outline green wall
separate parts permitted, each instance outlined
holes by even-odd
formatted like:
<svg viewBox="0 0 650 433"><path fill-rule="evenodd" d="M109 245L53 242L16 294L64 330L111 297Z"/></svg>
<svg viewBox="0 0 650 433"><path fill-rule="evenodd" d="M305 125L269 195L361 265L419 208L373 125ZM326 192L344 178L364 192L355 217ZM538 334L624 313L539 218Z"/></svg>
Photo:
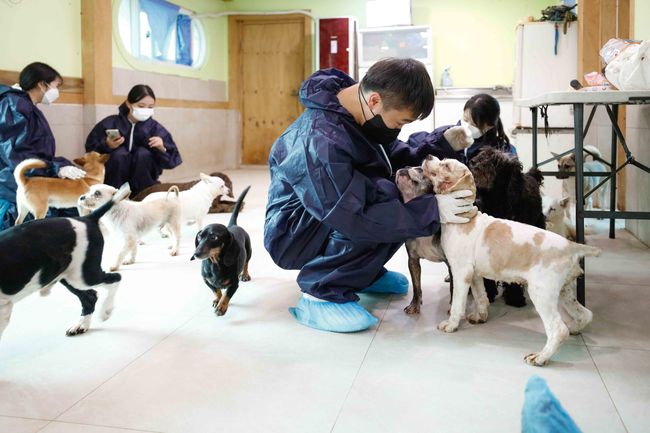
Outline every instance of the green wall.
<svg viewBox="0 0 650 433"><path fill-rule="evenodd" d="M511 85L513 80L515 56L515 29L518 22L523 18L531 15L538 19L541 15L540 11L554 2L551 0L412 0L413 25L431 25L433 34L435 78L435 86L439 84L441 71L446 65L451 65L451 74L455 87L481 87L499 85Z"/></svg>
<svg viewBox="0 0 650 433"><path fill-rule="evenodd" d="M438 83L441 69L448 64L452 66L452 77L456 86L491 86L497 84L511 85L514 66L515 26L520 19L529 15L539 17L541 9L554 1L547 0L412 0L413 24L418 25L431 25L433 29L436 77ZM32 61L43 61L50 64L66 76L81 77L81 49L80 0L25 0L11 7L8 2L0 1L0 38L4 41L0 47L0 69L19 70ZM318 17L353 16L358 17L360 28L365 26L365 0L235 0L228 2L212 0L176 0L178 4L197 13L232 11L272 11L294 9L307 9ZM125 56L117 35L113 39L113 65L117 67L146 70L205 79L227 80L227 17L201 19L208 38L208 57L200 69L184 68L141 62ZM650 0L635 0L635 39L650 39ZM113 0L115 13L120 0Z"/></svg>
<svg viewBox="0 0 650 433"><path fill-rule="evenodd" d="M14 5L4 1L0 2L0 69L18 71L22 70L26 65L35 61L41 61L47 63L64 76L81 77L81 35L80 0L24 0Z"/></svg>

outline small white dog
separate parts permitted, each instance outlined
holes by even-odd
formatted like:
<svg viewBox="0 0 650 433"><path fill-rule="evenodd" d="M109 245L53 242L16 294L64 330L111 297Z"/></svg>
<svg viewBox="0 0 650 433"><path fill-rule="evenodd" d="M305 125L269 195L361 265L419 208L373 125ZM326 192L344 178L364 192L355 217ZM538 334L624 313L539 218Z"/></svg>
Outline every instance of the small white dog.
<svg viewBox="0 0 650 433"><path fill-rule="evenodd" d="M453 298L449 319L438 324L438 329L444 332L455 332L464 314L470 285L478 310L466 316L471 323L482 323L487 320L489 302L486 295L483 278L507 282L526 283L529 295L543 322L547 337L546 345L540 352L528 354L524 359L527 364L540 366L544 365L571 333L578 333L592 321L592 313L576 300L576 278L583 273L578 261L583 257L599 255L600 249L571 242L555 234L530 225L492 217L480 212L466 224L442 224L441 244L453 276ZM430 179L436 194L446 194L460 190L477 191L471 172L467 167L458 161L449 159L441 161L430 155L422 164L423 174ZM559 313L560 305L568 314L570 319L566 324Z"/></svg>
<svg viewBox="0 0 650 433"><path fill-rule="evenodd" d="M220 177L207 175L200 172L200 181L189 190L181 191L179 195L181 210L182 220L188 224L196 222L198 231L203 228L203 220L209 212L210 207L217 196L221 195L225 196L229 194L229 190L225 185L224 180ZM155 192L145 197L143 202L147 202L164 198L167 193L163 192Z"/></svg>
<svg viewBox="0 0 650 433"><path fill-rule="evenodd" d="M560 199L547 196L542 196L542 206L546 224L546 229L559 235L569 240L576 241L576 232L575 225L573 224L568 216L569 197L564 197Z"/></svg>
<svg viewBox="0 0 650 433"><path fill-rule="evenodd" d="M115 263L109 270L113 271L118 270L121 264L131 264L135 262L139 239L153 229L157 228L169 230L172 240L170 248L170 255L174 256L178 254L180 238L181 207L178 197L178 189L173 186L167 194L175 189L175 194L170 197L163 195L162 198L145 202L136 202L129 200L124 200L118 203L100 220L107 225L111 233L122 241L122 248ZM111 186L103 184L91 186L90 191L79 198L79 207L82 213L92 210L111 200L117 190ZM126 256L130 253L130 258L125 261Z"/></svg>

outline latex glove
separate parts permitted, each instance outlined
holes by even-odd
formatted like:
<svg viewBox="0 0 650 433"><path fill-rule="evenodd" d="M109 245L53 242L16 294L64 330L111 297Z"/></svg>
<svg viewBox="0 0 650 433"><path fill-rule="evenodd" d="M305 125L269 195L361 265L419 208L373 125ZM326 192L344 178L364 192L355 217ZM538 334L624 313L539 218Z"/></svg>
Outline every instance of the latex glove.
<svg viewBox="0 0 650 433"><path fill-rule="evenodd" d="M458 191L454 191L448 194L440 194L435 196L437 200L440 221L442 224L451 223L465 223L469 222L469 218L456 216L460 214L474 210L473 202L463 198L474 195L470 190L460 190Z"/></svg>
<svg viewBox="0 0 650 433"><path fill-rule="evenodd" d="M65 166L60 168L57 174L59 178L76 179L80 179L86 176L86 172L83 170L74 166Z"/></svg>
<svg viewBox="0 0 650 433"><path fill-rule="evenodd" d="M471 131L468 127L463 125L459 125L447 129L443 134L444 137L455 151L460 151L465 149L471 146L474 142Z"/></svg>

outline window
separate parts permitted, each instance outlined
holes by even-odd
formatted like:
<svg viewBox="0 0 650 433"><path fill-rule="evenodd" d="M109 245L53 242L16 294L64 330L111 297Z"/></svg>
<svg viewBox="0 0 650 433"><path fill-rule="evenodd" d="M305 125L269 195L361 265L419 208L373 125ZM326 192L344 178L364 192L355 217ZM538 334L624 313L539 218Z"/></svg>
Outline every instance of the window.
<svg viewBox="0 0 650 433"><path fill-rule="evenodd" d="M133 57L164 62L179 65L198 67L202 64L205 56L205 33L199 20L192 18L189 11L182 9L177 5L163 0L122 0L119 7L118 22L118 29L122 43L126 49Z"/></svg>

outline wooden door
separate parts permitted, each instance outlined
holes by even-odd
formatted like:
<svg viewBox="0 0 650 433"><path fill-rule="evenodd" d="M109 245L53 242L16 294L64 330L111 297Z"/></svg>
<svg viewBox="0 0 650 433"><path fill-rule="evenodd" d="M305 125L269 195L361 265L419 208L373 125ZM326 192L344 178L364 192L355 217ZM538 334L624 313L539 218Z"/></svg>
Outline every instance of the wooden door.
<svg viewBox="0 0 650 433"><path fill-rule="evenodd" d="M271 146L287 127L302 113L303 109L298 97L298 92L303 81L311 71L311 22L299 15L287 15L268 17L234 17L237 43L230 46L238 52L231 59L235 64L231 71L236 68L236 74L229 77L230 82L237 80L238 84L229 88L239 95L233 95L241 113L242 125L242 154L241 163L267 165Z"/></svg>
<svg viewBox="0 0 650 433"><path fill-rule="evenodd" d="M586 0L580 2L578 8L578 26L579 31L578 52L578 78L585 86L584 74L593 71L600 71L602 67L599 52L602 46L611 38L616 37L626 39L631 37L634 17L632 0ZM617 174L617 208L622 211L626 209L626 171L623 170ZM626 128L626 106L619 107L618 126L625 134ZM616 148L618 165L627 158L621 145Z"/></svg>

